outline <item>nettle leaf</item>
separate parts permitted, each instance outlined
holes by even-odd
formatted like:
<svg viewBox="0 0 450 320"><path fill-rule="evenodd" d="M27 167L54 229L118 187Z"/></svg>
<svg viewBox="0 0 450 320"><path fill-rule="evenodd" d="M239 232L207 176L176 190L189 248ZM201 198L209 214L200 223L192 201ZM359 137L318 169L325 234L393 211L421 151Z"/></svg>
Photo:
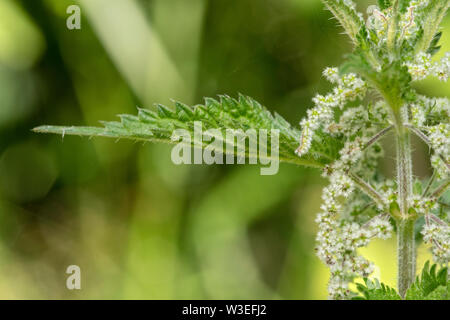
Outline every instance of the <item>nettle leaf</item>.
<svg viewBox="0 0 450 320"><path fill-rule="evenodd" d="M438 32L433 38L433 39L431 42L427 51L428 54L434 55L441 49L441 45L440 47L439 42L442 36L442 32Z"/></svg>
<svg viewBox="0 0 450 320"><path fill-rule="evenodd" d="M450 283L448 280L448 267L442 267L439 271L436 263L430 267L430 263L426 262L420 277L417 277L415 283L410 287L406 293L405 300L450 300ZM364 280L364 284L356 284L359 295L352 298L355 300L400 300L401 298L396 290L380 282L376 279L372 281L372 280L365 278Z"/></svg>
<svg viewBox="0 0 450 320"><path fill-rule="evenodd" d="M129 139L137 141L144 141L177 144L178 140L171 139L174 131L178 129L185 129L192 137L192 145L194 145L194 135L196 123L201 122L201 130L204 132L210 129L218 129L222 135L214 135L211 140L216 142L221 139L222 145L233 145L235 141L226 141L226 130L232 130L237 138L246 138L245 132L249 129L255 129L259 138L258 130L265 129L269 135L266 140L270 142L270 129L279 129L279 161L313 167L320 168L336 159L342 143L337 140L326 135L318 135L312 146L312 150L310 154L300 158L295 153L299 143L301 135L300 130L292 127L284 118L277 114L272 115L266 108L251 98L241 95L236 100L227 96L221 96L219 100L209 98L205 98L205 104L192 107L175 101L175 111L159 104L156 112L145 109L138 109L138 115L119 115L121 121L113 122L102 122L103 127L51 126L42 126L32 129L36 132L95 137L105 137L119 139ZM250 154L246 144L245 149L234 148L233 155L239 157L254 158L254 154ZM205 148L210 145L211 141L195 146ZM229 150L223 150L225 154Z"/></svg>
<svg viewBox="0 0 450 320"><path fill-rule="evenodd" d="M439 32L440 25L450 7L450 0L430 0L430 4L428 6L425 10L424 15L424 20L422 24L422 32L421 37L418 42L416 46L416 52L424 52L435 51L437 47L436 37L438 41L440 39Z"/></svg>
<svg viewBox="0 0 450 320"><path fill-rule="evenodd" d="M421 277L417 277L415 282L408 290L406 294L406 300L450 300L450 283L448 280L448 270L446 266L437 271L437 265L435 264L430 267L430 263L426 262L422 272Z"/></svg>
<svg viewBox="0 0 450 320"><path fill-rule="evenodd" d="M322 0L327 8L334 16L339 22L344 29L347 34L355 45L358 45L358 41L357 36L361 28L364 28L364 23L355 10L355 9L346 4L344 0Z"/></svg>
<svg viewBox="0 0 450 320"><path fill-rule="evenodd" d="M359 283L355 285L360 294L352 299L355 300L402 300L396 290L384 284L379 282L377 279L373 280L373 281L367 278L364 278L364 284Z"/></svg>

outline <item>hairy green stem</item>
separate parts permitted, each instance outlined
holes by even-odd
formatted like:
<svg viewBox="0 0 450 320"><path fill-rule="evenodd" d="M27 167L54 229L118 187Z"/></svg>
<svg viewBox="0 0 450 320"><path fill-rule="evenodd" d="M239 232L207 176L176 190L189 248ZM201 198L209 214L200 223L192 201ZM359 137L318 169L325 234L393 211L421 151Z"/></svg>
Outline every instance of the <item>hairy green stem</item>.
<svg viewBox="0 0 450 320"><path fill-rule="evenodd" d="M398 255L398 290L403 299L405 298L406 292L411 285L415 281L416 263L415 241L414 230L414 222L413 218L408 220L397 220L397 233Z"/></svg>
<svg viewBox="0 0 450 320"><path fill-rule="evenodd" d="M389 52L394 52L395 50L395 45L397 33L398 26L399 6L399 0L394 0L392 7L392 13L393 17L388 27L387 42L387 44Z"/></svg>
<svg viewBox="0 0 450 320"><path fill-rule="evenodd" d="M448 189L450 186L450 180L446 180L445 182L432 193L431 197L436 199L436 200L440 198Z"/></svg>
<svg viewBox="0 0 450 320"><path fill-rule="evenodd" d="M401 116L396 119L401 119L401 123L397 123L397 172L398 194L398 202L400 209L400 216L397 220L397 228L398 250L397 256L398 260L398 288L400 295L404 298L407 290L414 281L415 277L416 267L415 240L414 235L414 224L417 216L409 214L409 199L413 191L413 181L410 135L404 124L407 120ZM406 114L405 110L402 112Z"/></svg>
<svg viewBox="0 0 450 320"><path fill-rule="evenodd" d="M364 150L368 148L378 141L381 138L391 130L392 130L394 126L392 125L386 128L385 128L372 137L365 145L364 148Z"/></svg>
<svg viewBox="0 0 450 320"><path fill-rule="evenodd" d="M408 199L412 194L413 185L412 180L412 167L411 152L410 137L408 132L403 130L400 128L397 138L397 172L398 192L398 196L401 218L407 220L409 216L408 209Z"/></svg>
<svg viewBox="0 0 450 320"><path fill-rule="evenodd" d="M348 172L347 174L358 187L378 204L382 206L384 204L382 196L370 185L352 172Z"/></svg>
<svg viewBox="0 0 450 320"><path fill-rule="evenodd" d="M431 178L430 178L425 189L422 194L422 197L426 197L428 194L428 193L436 178L437 174L436 170L435 169Z"/></svg>

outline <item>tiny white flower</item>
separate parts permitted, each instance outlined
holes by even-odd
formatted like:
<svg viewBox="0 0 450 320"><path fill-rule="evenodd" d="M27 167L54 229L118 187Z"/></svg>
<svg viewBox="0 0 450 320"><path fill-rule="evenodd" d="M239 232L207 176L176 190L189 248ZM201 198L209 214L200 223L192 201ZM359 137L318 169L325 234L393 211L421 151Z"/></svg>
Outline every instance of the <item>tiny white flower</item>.
<svg viewBox="0 0 450 320"><path fill-rule="evenodd" d="M422 80L428 77L433 71L433 65L431 59L431 55L423 52L417 55L414 61L406 63L406 65L408 68L409 72L414 80Z"/></svg>

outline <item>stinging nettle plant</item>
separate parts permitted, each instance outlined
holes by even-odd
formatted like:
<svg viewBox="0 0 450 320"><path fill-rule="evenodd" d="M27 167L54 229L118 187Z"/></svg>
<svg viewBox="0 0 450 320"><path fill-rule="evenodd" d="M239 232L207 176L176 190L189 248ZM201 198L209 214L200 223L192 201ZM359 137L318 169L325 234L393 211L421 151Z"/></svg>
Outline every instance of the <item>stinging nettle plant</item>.
<svg viewBox="0 0 450 320"><path fill-rule="evenodd" d="M273 115L253 99L241 95L237 100L224 95L218 100L207 98L204 104L192 108L179 102L175 102L175 111L159 104L157 112L139 108L137 116L120 115L121 122L103 122L104 127L80 127L40 126L33 131L66 135L98 136L146 141L173 143L172 134L176 129L185 129L194 134L194 122L201 121L205 129L217 129L224 133L228 129L242 132L248 129L279 129L280 161L318 168L329 181L323 192L323 204L317 218L318 228L316 254L330 269L331 275L328 288L330 299L450 299L450 289L447 267L450 257L450 228L448 224L448 208L444 196L450 185L450 122L450 102L448 98L433 98L424 96L413 90L412 83L433 76L447 82L450 72L450 52L437 62L432 61L433 55L439 51L440 25L450 6L450 0L379 0L367 9L367 19L356 11L356 5L350 0L323 0L324 5L329 9L350 38L354 49L340 68L327 68L322 75L335 86L331 93L313 98L314 105L300 123L301 129L294 128L278 114ZM366 246L375 238L387 239L395 232L397 236L398 250L398 291L378 282L367 279L374 269L374 265L359 254L358 249ZM412 174L411 135L416 135L430 147L430 164L435 172L427 182L417 181ZM389 133L396 138L396 177L391 179L382 176L378 169L378 160L384 156L380 140ZM430 243L434 261L442 267L425 265L421 277L416 277L416 232L418 226L424 243ZM365 284L357 284L358 293L352 292L348 285L359 277L365 278ZM235 150L237 156L249 156L244 151Z"/></svg>

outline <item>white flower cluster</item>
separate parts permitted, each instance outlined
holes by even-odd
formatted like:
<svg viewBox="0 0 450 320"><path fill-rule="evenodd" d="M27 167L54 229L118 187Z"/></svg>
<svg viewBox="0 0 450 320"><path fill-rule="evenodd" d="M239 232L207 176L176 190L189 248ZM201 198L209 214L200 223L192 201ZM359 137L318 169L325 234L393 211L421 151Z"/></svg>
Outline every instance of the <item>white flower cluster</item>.
<svg viewBox="0 0 450 320"><path fill-rule="evenodd" d="M448 165L450 158L450 102L447 98L430 98L423 96L419 96L416 102L410 106L410 122L419 130L423 130L428 133L427 138L429 141L430 146L436 152L431 157L431 164L437 175L437 179L447 179L450 173L448 167Z"/></svg>
<svg viewBox="0 0 450 320"><path fill-rule="evenodd" d="M450 123L449 125L450 104L449 100L445 98L429 98L419 95L417 104L411 105L411 119L413 124L428 132L428 138L432 148L436 151L431 157L431 164L434 169L438 180L443 180L448 179L449 175L448 164L444 163L444 159L448 160L450 157L449 144L450 146ZM430 212L439 208L437 199L425 198L416 195L409 199L409 206L415 210L420 215L424 215L426 223L422 231L424 242L432 244L432 252L434 260L439 263L448 263L450 260L450 228L445 222L440 220ZM436 124L429 126L425 126L426 122Z"/></svg>
<svg viewBox="0 0 450 320"><path fill-rule="evenodd" d="M447 264L450 260L450 227L442 222L438 223L434 221L430 221L434 216L430 215L426 217L427 222L424 226L422 232L424 242L432 244L432 249L433 257L435 261L440 263Z"/></svg>
<svg viewBox="0 0 450 320"><path fill-rule="evenodd" d="M331 122L326 131L333 135L342 135L345 142L343 147L339 152L340 157L332 164L326 166L323 172L323 176L329 179L329 185L324 188L322 196L323 204L316 220L319 226L319 231L317 237L317 255L331 269L331 276L328 288L330 299L342 299L347 298L349 294L348 283L356 277L367 277L373 272L373 264L357 254L357 249L368 245L371 239L376 238L386 239L392 235L392 227L386 216L379 216L364 224L359 223L367 219L362 216L357 219L353 216L349 215L348 211L355 209L357 213L367 206L367 201L358 201L358 197L354 197L355 183L348 175L349 169L363 176L369 177L373 174L371 167L375 170L378 158L381 154L381 148L373 148L365 149L367 143L380 129L372 125L373 121L386 126L386 111L382 102L368 108L361 106L344 110L337 123ZM337 77L337 69L326 69L324 75L331 81L343 81ZM378 210L382 210L386 207L384 203L377 203Z"/></svg>
<svg viewBox="0 0 450 320"><path fill-rule="evenodd" d="M440 120L446 123L450 123L450 100L446 98L436 98L432 99L428 99L430 100L431 110L430 114L436 117L442 119Z"/></svg>
<svg viewBox="0 0 450 320"><path fill-rule="evenodd" d="M353 141L347 141L344 146L340 151L340 159L333 165L335 168L344 172L348 170L360 160L363 155L363 151L365 143L363 139L358 137Z"/></svg>
<svg viewBox="0 0 450 320"><path fill-rule="evenodd" d="M426 78L431 74L433 69L432 58L430 54L424 53L422 52L417 55L413 61L406 63L406 65L408 68L409 72L414 80L422 80Z"/></svg>
<svg viewBox="0 0 450 320"><path fill-rule="evenodd" d="M424 125L426 121L426 114L424 109L421 105L417 104L412 104L410 108L411 114L411 121L416 127L420 127Z"/></svg>
<svg viewBox="0 0 450 320"><path fill-rule="evenodd" d="M409 206L409 207L415 210L417 214L421 215L425 215L430 213L429 212L437 207L436 201L433 199L425 198L419 195L412 195L409 200L408 198Z"/></svg>
<svg viewBox="0 0 450 320"><path fill-rule="evenodd" d="M322 211L316 220L319 225L319 231L317 237L318 245L316 249L318 257L330 268L331 276L328 287L329 295L331 299L345 299L350 293L348 289L348 284L355 276L364 277L368 277L373 271L374 265L357 254L357 249L368 245L373 238L388 239L392 234L392 227L390 223L387 219L380 217L376 217L363 226L355 222L347 221L338 221L337 216L340 209L340 205L337 200L337 195L346 196L349 191L332 183L330 186L324 189ZM340 181L340 178L330 178L339 181L338 184L347 185L352 185L350 181Z"/></svg>
<svg viewBox="0 0 450 320"><path fill-rule="evenodd" d="M341 159L330 166L334 171L339 170L344 171L352 168L355 173L368 178L372 175L374 169L376 169L379 158L383 155L382 148L376 144L371 148L363 152L365 145L379 130L379 128L370 124L373 122L381 124L387 122L387 114L384 104L377 103L368 107L362 106L346 109L340 117L338 123L332 122L324 131L331 135L342 138L346 141L345 145L340 151Z"/></svg>
<svg viewBox="0 0 450 320"><path fill-rule="evenodd" d="M429 4L429 0L411 0L408 7L406 11L403 15L401 19L399 24L402 31L402 38L406 39L410 38L418 32L419 28L417 23L420 18L420 13L424 11L418 10L425 7Z"/></svg>
<svg viewBox="0 0 450 320"><path fill-rule="evenodd" d="M391 130L401 127L399 121L430 145L435 152L430 158L436 174L427 186L425 196L417 194L408 195L405 214L411 215L410 220L425 215L427 223L423 230L424 240L433 244L433 256L439 261L449 262L450 248L450 227L431 213L444 209L436 197L444 191L445 183L433 192L428 193L434 185L434 178L445 180L449 175L448 159L450 159L450 101L445 98L430 98L413 94L408 95L408 102L401 108L400 117L393 119L389 105L383 100L367 106L349 106L348 102L364 98L369 86L354 73L341 77L338 68L326 68L322 75L335 86L331 93L314 97L314 106L301 122L302 130L300 145L296 152L300 157L309 151L316 131L321 129L320 135L325 133L341 140L343 144L338 159L324 167L323 174L329 181L329 185L323 189L321 210L316 219L319 229L317 236L317 256L330 268L331 275L328 287L330 299L345 299L351 295L348 285L355 277L368 277L374 270L373 264L357 253L358 249L368 245L373 238L387 239L392 236L393 229L389 217L397 217L399 205L399 188L405 187L399 181L383 179L378 171L378 161L384 151L378 139ZM392 45L405 49L401 57L413 80L422 80L432 75L446 82L450 75L450 52L438 62L433 62L431 54L422 52L411 56L425 18L430 0L408 0L406 8L402 8L400 16L394 15L393 7L382 10L379 6L370 6L368 10L367 29L368 44L372 50L375 68L382 76L385 71L382 67L398 58L389 52ZM397 16L399 29L394 38L388 31ZM339 4L344 4L351 10L356 9L352 0L338 0ZM371 56L366 58L372 66ZM415 184L414 192L419 194L418 189Z"/></svg>
<svg viewBox="0 0 450 320"><path fill-rule="evenodd" d="M441 158L441 157L436 154L433 154L431 158L431 164L435 171L437 176L436 177L436 178L441 180L446 179L449 177L449 172L448 168L444 162Z"/></svg>
<svg viewBox="0 0 450 320"><path fill-rule="evenodd" d="M324 76L331 82L338 85L334 88L333 92L325 96L317 95L313 100L315 107L308 110L307 117L303 119L300 123L302 130L300 145L296 152L300 157L309 151L314 134L315 131L321 127L330 124L334 118L334 108L338 107L343 108L348 101L353 101L357 99L362 99L365 95L367 90L367 86L365 82L354 74L350 73L341 77L337 74L339 73L337 68L327 68L324 72Z"/></svg>
<svg viewBox="0 0 450 320"><path fill-rule="evenodd" d="M427 120L435 121L437 118L440 122L449 123L450 119L450 100L446 98L431 98L424 96L419 95L417 101L413 106L418 108L422 108L420 112L425 113Z"/></svg>
<svg viewBox="0 0 450 320"><path fill-rule="evenodd" d="M358 133L361 130L368 120L368 114L367 109L363 106L359 106L359 107L347 109L341 116L338 123L334 125L333 124L326 130L331 134L342 134L347 137L351 137Z"/></svg>
<svg viewBox="0 0 450 320"><path fill-rule="evenodd" d="M441 81L447 82L450 75L450 52L447 52L440 62L435 65L433 70L434 74L434 76L438 77Z"/></svg>
<svg viewBox="0 0 450 320"><path fill-rule="evenodd" d="M340 78L339 73L339 69L334 67L328 67L323 70L323 75L329 82L333 83L337 83L338 82Z"/></svg>
<svg viewBox="0 0 450 320"><path fill-rule="evenodd" d="M344 299L350 296L348 285L355 277L368 277L373 270L373 264L357 253L358 248L367 246L373 238L387 239L392 236L392 227L387 214L378 216L366 223L362 223L367 217L363 214L368 200L361 201L361 196L354 192L356 188L367 191L370 186L363 186L360 181L349 177L348 172L350 171L368 179L373 178L381 148L375 148L376 143L366 150L367 143L380 131L379 126L386 127L389 123L385 102L379 102L366 108L361 106L344 110L337 123L331 120L334 116L327 119L329 125L325 129L330 135L341 135L345 143L339 154L339 159L324 168L323 176L328 178L330 183L323 191L321 211L316 220L319 226L316 251L318 256L332 271L328 287L330 299ZM449 106L449 99L430 99L419 95L416 102L410 106L410 113L405 112L405 121L409 121L417 127L429 133L428 139L439 154L448 154L449 124L438 124L443 114L448 114ZM380 201L375 198L375 206L369 203L372 212L383 212L398 200L396 183L390 179L376 184L376 188L372 190L379 195ZM448 255L449 242L447 229L439 226L440 233L436 233L436 229L426 229L433 239L433 255L442 262ZM418 216L427 215L438 207L436 199L413 195L408 200L408 207L415 210ZM323 74L329 81L341 83L337 69L326 69ZM318 96L315 105L332 109L340 106ZM437 154L432 160L439 163L442 172L448 173L448 169Z"/></svg>
<svg viewBox="0 0 450 320"><path fill-rule="evenodd" d="M347 299L350 293L348 285L355 277L367 277L373 271L373 264L357 254L357 249L368 245L371 239L376 238L386 239L392 236L392 227L387 214L378 216L365 224L361 223L365 218L363 212L367 206L367 200L361 201L361 196L354 192L357 187L366 192L370 186L363 187L360 182L349 177L349 171L371 180L376 169L381 147L375 148L376 143L366 150L367 143L380 131L379 126L385 127L390 124L385 103L381 101L366 108L362 106L346 109L340 117L338 122L333 121L334 115L327 118L328 127L324 130L333 136L341 135L345 143L339 154L339 159L324 168L323 176L328 178L330 183L322 192L323 204L316 220L319 226L317 238L317 256L331 269L331 276L328 287L329 295L332 299ZM429 133L428 139L439 154L448 154L448 124L437 124L449 111L449 99L433 99L419 96L416 102L410 106L409 118L405 107L405 121L409 121L418 128ZM375 200L375 206L368 204L377 212L383 212L393 203L398 202L397 185L392 179L376 184L375 192L379 195L380 201ZM416 211L418 216L427 215L437 207L436 199L413 195L408 200L408 206ZM434 245L433 255L442 262L447 253L448 245L442 233L432 235ZM315 100L317 110L321 108L335 108L341 105L318 95ZM324 71L324 76L332 82L341 84L345 81L338 77L338 69L330 68ZM448 173L448 169L437 154L431 159L441 166L441 171Z"/></svg>
<svg viewBox="0 0 450 320"><path fill-rule="evenodd" d="M396 183L393 180L387 179L385 181L375 184L375 186L381 196L386 207L389 207L391 203L393 203L397 201Z"/></svg>
<svg viewBox="0 0 450 320"><path fill-rule="evenodd" d="M408 7L402 15L399 22L399 26L401 31L398 41L408 40L413 39L416 34L418 33L420 24L422 23L424 15L424 8L429 5L429 0L411 0ZM383 44L387 41L387 37L388 29L393 17L392 8L381 10L377 5L372 5L368 7L367 12L368 16L366 24L371 31L375 33L378 41L377 45L379 46ZM371 40L375 40L372 37Z"/></svg>
<svg viewBox="0 0 450 320"><path fill-rule="evenodd" d="M392 234L393 228L390 222L389 223L389 219L378 216L370 221L369 223L370 229L372 233L372 238L388 239L392 237Z"/></svg>
<svg viewBox="0 0 450 320"><path fill-rule="evenodd" d="M366 22L368 28L375 32L379 41L378 40L378 45L382 44L382 43L386 42L387 38L387 31L390 19L392 18L391 10L386 10L382 11L377 5L373 5L368 7L367 12L368 16L367 23Z"/></svg>
<svg viewBox="0 0 450 320"><path fill-rule="evenodd" d="M447 52L440 62L432 63L432 57L430 54L421 52L417 55L414 60L409 62L405 63L414 81L426 79L429 75L434 75L442 81L447 82L450 75L450 52Z"/></svg>
<svg viewBox="0 0 450 320"><path fill-rule="evenodd" d="M418 97L418 101L426 108L431 108L436 109L436 111L440 113L444 111L448 113L450 112L450 101L449 99L444 97L445 98L439 97L440 98L434 97L428 97L423 95L419 95Z"/></svg>
<svg viewBox="0 0 450 320"><path fill-rule="evenodd" d="M438 125L426 128L429 133L429 138L431 145L436 152L441 155L446 159L450 157L450 148L449 150L450 142L450 125L448 124L442 123Z"/></svg>
<svg viewBox="0 0 450 320"><path fill-rule="evenodd" d="M364 156L363 148L366 137L357 137L352 141L348 139L340 152L340 159L324 169L324 176L328 178L330 183L322 192L323 204L316 220L319 226L316 251L318 256L331 270L331 276L328 288L330 299L346 299L349 295L348 283L355 277L367 277L373 272L373 264L357 254L357 249L368 245L371 239L378 237L384 239L389 238L392 233L392 227L386 217L377 217L362 225L357 223L353 218L343 218L343 209L340 199L346 200L350 198L355 189L355 184L346 172Z"/></svg>
<svg viewBox="0 0 450 320"><path fill-rule="evenodd" d="M388 116L388 108L386 102L382 100L378 100L374 105L371 109L372 109L371 114L372 120L379 123L383 123L387 122Z"/></svg>

